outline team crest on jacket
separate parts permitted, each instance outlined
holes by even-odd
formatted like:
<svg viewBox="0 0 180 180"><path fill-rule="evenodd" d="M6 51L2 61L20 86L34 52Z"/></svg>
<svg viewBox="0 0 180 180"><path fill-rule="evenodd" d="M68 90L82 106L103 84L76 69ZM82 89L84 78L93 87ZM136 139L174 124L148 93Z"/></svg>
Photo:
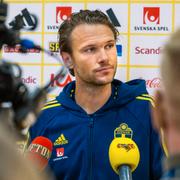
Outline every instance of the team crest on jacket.
<svg viewBox="0 0 180 180"><path fill-rule="evenodd" d="M65 138L64 134L62 134L55 140L54 145L54 146L61 145L68 144L68 140Z"/></svg>
<svg viewBox="0 0 180 180"><path fill-rule="evenodd" d="M114 132L114 138L124 137L129 138L131 138L132 140L133 133L132 129L129 127L128 126L126 123L121 123L123 124L119 124L121 125L115 129Z"/></svg>

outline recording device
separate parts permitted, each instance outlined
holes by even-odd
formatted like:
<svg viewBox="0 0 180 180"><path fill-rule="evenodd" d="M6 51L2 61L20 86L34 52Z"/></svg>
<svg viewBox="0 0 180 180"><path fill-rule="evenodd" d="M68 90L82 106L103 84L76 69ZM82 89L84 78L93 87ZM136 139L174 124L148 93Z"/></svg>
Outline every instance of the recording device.
<svg viewBox="0 0 180 180"><path fill-rule="evenodd" d="M2 2L2 0L1 0L0 7L0 49L2 49L2 46L5 44L9 45L7 46L12 46L12 47L20 43L20 30L24 28L24 24L23 17L20 16L15 19L11 24L12 28L8 28L5 23L6 21L8 9L8 5L7 4ZM35 15L32 15L34 18L33 26L28 30L32 30L36 29L37 25L37 19ZM26 14L28 12L26 8L25 10L27 11Z"/></svg>
<svg viewBox="0 0 180 180"><path fill-rule="evenodd" d="M47 138L42 136L39 136L35 138L29 146L25 155L26 155L27 159L28 159L33 162L37 169L37 170L41 171L45 169L51 156L52 151L53 147L53 145L51 141Z"/></svg>
<svg viewBox="0 0 180 180"><path fill-rule="evenodd" d="M134 141L130 138L122 137L117 137L119 138L114 138L110 145L109 150L109 158L112 169L119 175L119 179L122 180L132 180L132 173L137 167L139 163L140 157L140 155L138 147Z"/></svg>
<svg viewBox="0 0 180 180"><path fill-rule="evenodd" d="M6 121L6 119L10 119L8 114L2 116L2 117L6 116L5 118L1 118L1 113L4 114L6 108L12 109L12 120L15 127L17 129L20 131L29 127L33 124L42 107L46 100L47 93L48 93L53 89L50 88L51 82L57 79L63 79L68 72L66 68L59 58L47 50L43 49L39 45L35 45L32 41L26 39L22 40L20 37L20 31L23 27L24 23L22 18L16 18L11 24L13 28L7 28L5 24L7 13L8 6L1 1L0 6L0 50L4 44L9 46L13 46L20 45L21 47L21 52L26 53L28 49L34 48L43 51L58 61L61 65L60 71L57 74L54 79L49 82L42 88L37 88L34 92L30 93L26 85L21 81L22 72L21 68L18 64L14 63L7 62L6 60L0 60L0 121L2 119ZM37 25L37 17L36 20L33 24L33 27L29 30L34 30Z"/></svg>

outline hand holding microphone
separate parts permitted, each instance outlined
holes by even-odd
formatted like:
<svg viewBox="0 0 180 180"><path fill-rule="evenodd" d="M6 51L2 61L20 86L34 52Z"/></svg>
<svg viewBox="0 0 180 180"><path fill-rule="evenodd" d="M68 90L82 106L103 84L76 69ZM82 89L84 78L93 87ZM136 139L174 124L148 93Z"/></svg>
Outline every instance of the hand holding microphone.
<svg viewBox="0 0 180 180"><path fill-rule="evenodd" d="M121 137L115 137L111 143L109 149L109 158L111 166L115 172L119 175L119 179L122 180L132 180L132 173L137 167L139 163L140 157L140 155L138 147L134 141L130 138L126 138L125 135L126 134L121 134Z"/></svg>
<svg viewBox="0 0 180 180"><path fill-rule="evenodd" d="M32 161L36 165L38 170L41 171L46 167L51 156L51 154L53 146L52 142L47 138L45 137L39 136L35 138L30 145L27 150L26 157Z"/></svg>

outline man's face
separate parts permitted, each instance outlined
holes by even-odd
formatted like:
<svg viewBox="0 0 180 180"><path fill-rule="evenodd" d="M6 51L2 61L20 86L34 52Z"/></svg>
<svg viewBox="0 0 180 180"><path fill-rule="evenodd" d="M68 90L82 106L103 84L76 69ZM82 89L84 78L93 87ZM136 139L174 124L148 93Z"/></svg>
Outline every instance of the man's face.
<svg viewBox="0 0 180 180"><path fill-rule="evenodd" d="M109 83L113 80L116 70L117 66L116 41L115 41L113 33L109 27L105 25L98 24L94 25L82 24L83 25L78 25L72 32L71 36L72 58L72 59L74 66L73 65L75 76L77 81L82 82L84 82L95 85L104 85Z"/></svg>

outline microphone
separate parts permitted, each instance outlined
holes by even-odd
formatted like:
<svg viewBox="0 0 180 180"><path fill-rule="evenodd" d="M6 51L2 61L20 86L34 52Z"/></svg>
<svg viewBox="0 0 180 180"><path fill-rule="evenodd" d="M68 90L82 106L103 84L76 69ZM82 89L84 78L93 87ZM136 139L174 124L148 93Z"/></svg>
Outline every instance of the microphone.
<svg viewBox="0 0 180 180"><path fill-rule="evenodd" d="M58 62L62 64L63 67L65 67L65 65L63 61L57 56L55 55L50 51L43 48L39 45L35 44L32 40L26 39L20 39L19 43L21 47L21 49L20 49L22 53L26 53L27 51L27 49L36 49L44 52L48 55L52 57L58 61Z"/></svg>
<svg viewBox="0 0 180 180"><path fill-rule="evenodd" d="M130 138L122 137L117 137L119 138L114 138L109 147L109 158L112 169L119 175L119 179L122 180L132 180L132 173L137 167L139 163L140 157L140 155L138 147L134 141Z"/></svg>
<svg viewBox="0 0 180 180"><path fill-rule="evenodd" d="M43 90L46 90L48 93L48 89L52 82L57 79L63 79L68 73L68 69L67 69L65 64L64 63L59 57L55 55L51 52L50 51L45 49L40 46L35 44L32 40L26 39L21 39L19 43L21 47L21 51L25 53L27 52L27 49L36 49L42 51L48 55L52 57L58 61L62 65L60 70L54 78L53 80L52 80L44 86Z"/></svg>
<svg viewBox="0 0 180 180"><path fill-rule="evenodd" d="M36 49L41 49L40 46L34 45L36 44L32 41L28 39L21 39L20 41L20 45L24 48L29 49L36 48L34 49L38 48Z"/></svg>
<svg viewBox="0 0 180 180"><path fill-rule="evenodd" d="M40 171L44 170L47 165L52 153L53 145L51 141L47 138L42 136L39 136L35 138L29 146L26 153L26 157L32 161L36 165L38 170Z"/></svg>

